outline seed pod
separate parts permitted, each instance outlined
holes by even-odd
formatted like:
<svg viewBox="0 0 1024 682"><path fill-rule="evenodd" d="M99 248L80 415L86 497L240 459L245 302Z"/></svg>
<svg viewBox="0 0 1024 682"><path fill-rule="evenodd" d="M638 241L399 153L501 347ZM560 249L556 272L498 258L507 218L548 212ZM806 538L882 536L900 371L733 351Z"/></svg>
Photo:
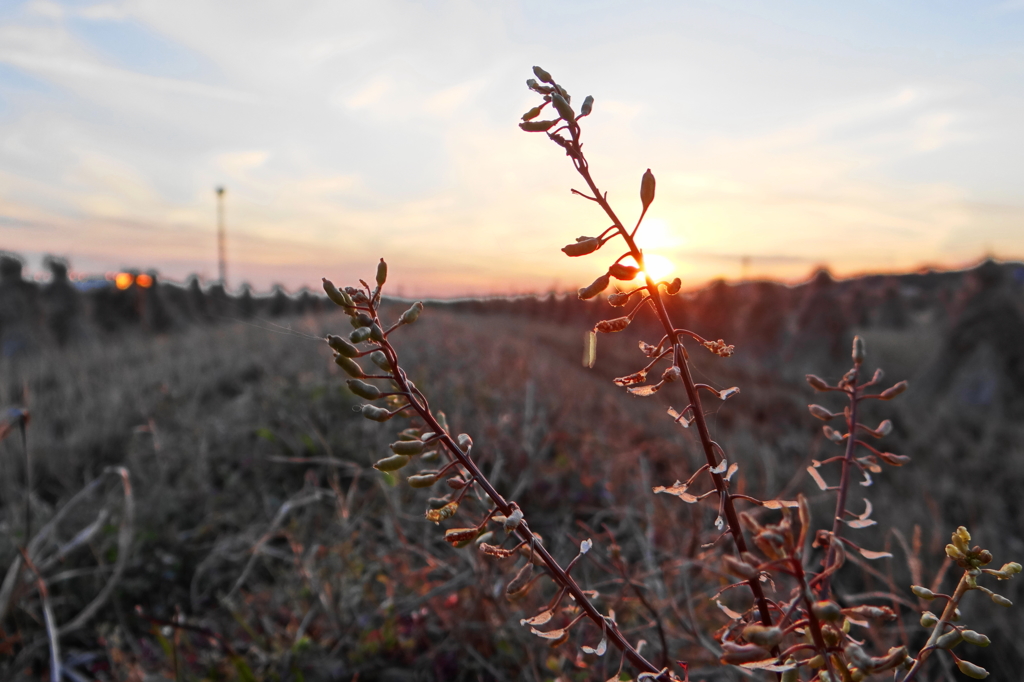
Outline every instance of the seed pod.
<svg viewBox="0 0 1024 682"><path fill-rule="evenodd" d="M961 632L964 641L977 646L986 647L991 644L991 640L985 635L972 630L966 629Z"/></svg>
<svg viewBox="0 0 1024 682"><path fill-rule="evenodd" d="M379 343L383 343L384 339L383 331L377 323L371 324L369 338Z"/></svg>
<svg viewBox="0 0 1024 682"><path fill-rule="evenodd" d="M351 392L362 398L369 400L375 400L381 397L381 392L377 387L357 379L350 379L346 382Z"/></svg>
<svg viewBox="0 0 1024 682"><path fill-rule="evenodd" d="M838 415L829 411L820 405L813 404L808 406L809 411L811 415L821 420L826 421L833 419Z"/></svg>
<svg viewBox="0 0 1024 682"><path fill-rule="evenodd" d="M361 412L364 417L373 421L382 422L389 420L393 415L386 409L380 408L373 405L367 404L362 406Z"/></svg>
<svg viewBox="0 0 1024 682"><path fill-rule="evenodd" d="M438 524L442 521L454 516L458 509L458 502L452 501L437 509L430 509L425 514L426 519L435 523Z"/></svg>
<svg viewBox="0 0 1024 682"><path fill-rule="evenodd" d="M742 632L743 636L748 642L762 647L766 649L770 649L777 645L782 639L783 633L781 629L777 627L769 627L755 624L746 626Z"/></svg>
<svg viewBox="0 0 1024 682"><path fill-rule="evenodd" d="M526 132L546 132L559 122L558 120L545 120L541 121L524 121L519 124L519 127Z"/></svg>
<svg viewBox="0 0 1024 682"><path fill-rule="evenodd" d="M627 317L620 317L609 320L603 320L597 323L594 328L594 331L602 333L612 333L624 330L631 323L631 318Z"/></svg>
<svg viewBox="0 0 1024 682"><path fill-rule="evenodd" d="M350 322L354 328L370 327L373 323L373 318L365 312L361 311L350 318Z"/></svg>
<svg viewBox="0 0 1024 682"><path fill-rule="evenodd" d="M358 349L346 340L338 336L333 335L329 335L326 337L329 345L333 350L342 355L351 358L356 357L359 353Z"/></svg>
<svg viewBox="0 0 1024 682"><path fill-rule="evenodd" d="M561 118L570 123L575 122L575 115L571 107L564 97L558 93L552 94L552 103Z"/></svg>
<svg viewBox="0 0 1024 682"><path fill-rule="evenodd" d="M505 519L503 526L506 534L510 534L517 529L524 516L522 511L517 508Z"/></svg>
<svg viewBox="0 0 1024 682"><path fill-rule="evenodd" d="M973 679L986 679L989 675L988 671L981 667L968 661L961 659L956 661L958 669L964 674Z"/></svg>
<svg viewBox="0 0 1024 682"><path fill-rule="evenodd" d="M892 466L902 466L910 462L911 458L905 455L898 455L886 452L883 452L879 454L883 461Z"/></svg>
<svg viewBox="0 0 1024 682"><path fill-rule="evenodd" d="M579 238L575 243L567 245L561 249L567 256L576 257L587 255L596 251L602 244L600 239L589 237Z"/></svg>
<svg viewBox="0 0 1024 682"><path fill-rule="evenodd" d="M771 654L762 647L752 644L741 645L727 640L722 643L723 654L720 659L722 663L729 665L740 665L744 663L750 663L771 658Z"/></svg>
<svg viewBox="0 0 1024 682"><path fill-rule="evenodd" d="M392 471L400 469L407 465L410 461L408 457L401 455L392 455L392 456L382 459L375 463L373 467L381 471Z"/></svg>
<svg viewBox="0 0 1024 682"><path fill-rule="evenodd" d="M999 571L1009 576L1021 573L1022 569L1021 563L1013 562L1004 564Z"/></svg>
<svg viewBox="0 0 1024 682"><path fill-rule="evenodd" d="M416 474L408 477L407 481L411 488L425 488L430 487L436 483L438 479L438 474Z"/></svg>
<svg viewBox="0 0 1024 682"><path fill-rule="evenodd" d="M951 649L959 644L963 639L961 632L954 629L940 636L935 642L935 647L942 649Z"/></svg>
<svg viewBox="0 0 1024 682"><path fill-rule="evenodd" d="M513 600L523 595L528 590L534 569L533 562L528 562L518 571L513 580L509 582L506 588L506 595L509 600Z"/></svg>
<svg viewBox="0 0 1024 682"><path fill-rule="evenodd" d="M353 343L360 343L364 342L370 338L371 331L369 327L363 327L355 330L349 335L349 340Z"/></svg>
<svg viewBox="0 0 1024 682"><path fill-rule="evenodd" d="M481 542L479 546L482 553L491 556L499 558L506 558L513 555L516 550L502 548L494 545L488 544L485 542Z"/></svg>
<svg viewBox="0 0 1024 682"><path fill-rule="evenodd" d="M376 276L376 280L378 287L382 287L386 281L387 277L388 268L386 263L382 257L377 267Z"/></svg>
<svg viewBox="0 0 1024 682"><path fill-rule="evenodd" d="M538 66L533 66L533 72L540 81L546 83L554 85L554 82L549 72Z"/></svg>
<svg viewBox="0 0 1024 682"><path fill-rule="evenodd" d="M666 289L666 294L670 295L674 295L678 294L681 289L682 284L681 279L677 277L673 279L671 283L669 283Z"/></svg>
<svg viewBox="0 0 1024 682"><path fill-rule="evenodd" d="M993 592L990 596L991 600L998 605L1006 607L1010 607L1013 605L1012 601L1002 595Z"/></svg>
<svg viewBox="0 0 1024 682"><path fill-rule="evenodd" d="M365 376L365 374L357 363L350 358L339 354L334 359L336 364L344 371L351 376L355 378L361 378Z"/></svg>
<svg viewBox="0 0 1024 682"><path fill-rule="evenodd" d="M446 481L447 485L451 488L455 490L460 490L466 486L467 482L460 476L453 476Z"/></svg>
<svg viewBox="0 0 1024 682"><path fill-rule="evenodd" d="M609 268L608 273L613 278L624 281L628 281L634 279L640 271L638 267L626 265L619 263L615 263Z"/></svg>
<svg viewBox="0 0 1024 682"><path fill-rule="evenodd" d="M382 351L378 350L370 354L370 360L378 367L386 371L391 371L391 366L385 354Z"/></svg>
<svg viewBox="0 0 1024 682"><path fill-rule="evenodd" d="M479 528L459 528L455 529L450 529L446 531L444 537L445 541L454 544L466 542L474 540L480 533Z"/></svg>
<svg viewBox="0 0 1024 682"><path fill-rule="evenodd" d="M830 387L824 380L817 376L812 374L805 375L807 381L811 387L818 391L827 391Z"/></svg>
<svg viewBox="0 0 1024 682"><path fill-rule="evenodd" d="M865 358L866 353L865 344L863 338L858 335L855 336L853 341L852 358L855 364L859 366Z"/></svg>
<svg viewBox="0 0 1024 682"><path fill-rule="evenodd" d="M440 461L440 452L437 450L431 450L427 452L420 456L421 461L428 463L432 463Z"/></svg>
<svg viewBox="0 0 1024 682"><path fill-rule="evenodd" d="M891 421L887 419L880 423L873 432L879 437L883 437L890 434L893 429L893 425Z"/></svg>
<svg viewBox="0 0 1024 682"><path fill-rule="evenodd" d="M933 591L922 586L915 585L911 586L911 591L918 597L922 599L928 600L932 600L936 598L936 596Z"/></svg>
<svg viewBox="0 0 1024 682"><path fill-rule="evenodd" d="M588 95L584 100L581 106L581 116L585 116L589 115L592 111L594 100L593 96Z"/></svg>
<svg viewBox="0 0 1024 682"><path fill-rule="evenodd" d="M826 621L838 621L842 616L842 611L838 604L829 600L818 600L812 606L812 611L817 618Z"/></svg>
<svg viewBox="0 0 1024 682"><path fill-rule="evenodd" d="M608 303L614 307L620 307L626 305L634 292L617 292L608 296Z"/></svg>
<svg viewBox="0 0 1024 682"><path fill-rule="evenodd" d="M423 304L424 303L417 301L399 317L399 322L402 324L411 324L416 321L423 310Z"/></svg>
<svg viewBox="0 0 1024 682"><path fill-rule="evenodd" d="M889 621L893 620L897 617L892 608L866 605L856 606L857 607L844 608L843 612L846 616L860 620L868 620Z"/></svg>
<svg viewBox="0 0 1024 682"><path fill-rule="evenodd" d="M725 571L734 576L747 580L752 580L757 578L760 572L756 567L737 558L731 555L723 555L723 566Z"/></svg>
<svg viewBox="0 0 1024 682"><path fill-rule="evenodd" d="M346 293L337 289L335 285L328 279L322 277L323 287L330 300L340 306L346 308L350 308L354 307L354 302L350 296Z"/></svg>
<svg viewBox="0 0 1024 682"><path fill-rule="evenodd" d="M522 121L529 121L537 117L541 113L542 107L538 106L531 109L522 116Z"/></svg>
<svg viewBox="0 0 1024 682"><path fill-rule="evenodd" d="M640 194L643 210L646 211L655 198L655 188L656 184L655 179L649 167L642 177Z"/></svg>
<svg viewBox="0 0 1024 682"><path fill-rule="evenodd" d="M610 276L606 273L598 278L588 286L579 290L578 293L578 297L582 300L587 300L593 298L603 292L610 285Z"/></svg>
<svg viewBox="0 0 1024 682"><path fill-rule="evenodd" d="M410 456L419 455L423 451L425 444L420 440L404 441L400 440L390 444L389 448L396 454Z"/></svg>
<svg viewBox="0 0 1024 682"><path fill-rule="evenodd" d="M908 389L908 382L904 380L883 391L879 394L879 398L883 400L891 400Z"/></svg>
<svg viewBox="0 0 1024 682"><path fill-rule="evenodd" d="M869 672L874 673L886 672L895 668L907 661L908 657L906 646L891 647L884 657L872 657L870 660L870 668Z"/></svg>

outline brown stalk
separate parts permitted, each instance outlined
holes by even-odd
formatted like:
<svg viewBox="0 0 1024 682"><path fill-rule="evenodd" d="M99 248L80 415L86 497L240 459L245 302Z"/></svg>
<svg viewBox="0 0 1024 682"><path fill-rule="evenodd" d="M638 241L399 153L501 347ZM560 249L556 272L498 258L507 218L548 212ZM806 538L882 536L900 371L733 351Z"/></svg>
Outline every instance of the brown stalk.
<svg viewBox="0 0 1024 682"><path fill-rule="evenodd" d="M969 573L965 571L953 595L948 599L945 607L929 638L917 657L912 667L901 682L912 682L917 676L926 661L934 650L934 646L939 637L943 634L944 627L952 618L963 595L970 589L969 582Z"/></svg>
<svg viewBox="0 0 1024 682"><path fill-rule="evenodd" d="M856 383L861 365L857 363L852 371L852 380L847 384L851 387L846 391L850 400L850 413L847 419L848 434L845 452L842 462L841 476L833 521L831 539L823 568L824 577L821 583L822 593L827 599L831 589L831 574L828 570L836 560L836 554L835 543L839 541L839 537L846 512L846 503L850 479L850 472L856 447L857 410L859 401L858 390Z"/></svg>

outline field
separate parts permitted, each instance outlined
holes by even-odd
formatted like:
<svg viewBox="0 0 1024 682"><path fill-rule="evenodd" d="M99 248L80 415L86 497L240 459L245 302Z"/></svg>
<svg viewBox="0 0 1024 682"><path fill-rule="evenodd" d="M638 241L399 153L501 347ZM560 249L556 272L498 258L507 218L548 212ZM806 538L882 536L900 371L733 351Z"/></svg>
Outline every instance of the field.
<svg viewBox="0 0 1024 682"><path fill-rule="evenodd" d="M88 622L60 636L66 666L82 679L502 680L607 679L618 669L618 656L583 656L578 636L553 649L519 625L550 593L509 604L503 592L511 563L450 547L422 514L428 497L371 468L398 429L363 420L322 337L351 329L343 314L323 313L228 322L179 324L160 334L126 323L65 347L49 344L3 359L0 404L25 406L32 416L26 431L33 484L26 508L24 450L15 432L0 445L3 502L0 562L11 565L28 532L44 527L75 494L99 480L79 505L55 524L41 551L55 621L67 625L95 596L111 590ZM881 524L857 536L866 545L895 555L846 575L835 588L846 603L879 603L873 593L894 588L910 609L921 605L906 588L946 570L942 549L952 529L963 523L1001 562L1024 559L1024 528L1018 508L1023 476L1024 367L1019 267L989 263L972 273L928 274L834 283L824 275L802 287L720 284L675 299L677 311L696 332L738 344L735 358L693 354L698 379L717 388L740 386L739 396L709 407L714 436L740 463L737 492L767 497L807 494L823 519L832 513L805 468L832 448L805 405L820 401L802 379L807 372L838 379L848 364L849 341L856 332L867 339L869 370L881 365L891 380L910 379L908 400L874 406L868 421L891 418L896 426L884 446L913 460L876 476L872 487L855 486L854 510L868 497ZM420 321L395 340L410 376L455 429L473 436L475 457L499 489L523 508L553 554L568 560L583 539L594 539L594 551L575 573L655 661L689 660L691 680L737 678L719 665L713 632L727 620L711 596L731 581L705 558L716 537L713 511L650 490L688 477L702 461L690 432L672 424L664 412L684 399L668 391L647 399L632 398L609 383L637 366L636 341L603 335L593 371L581 367L582 334L602 313L594 306L550 298L428 305ZM11 586L0 645L5 677L38 678L47 668L46 617L30 576ZM998 679L1011 679L1024 662L1023 612L973 600L964 608L967 620L982 613L994 646L970 654ZM908 626L886 631L887 640L921 643L924 629ZM134 510L126 506L124 478L109 467L125 468ZM1003 592L1018 602L1018 584Z"/></svg>

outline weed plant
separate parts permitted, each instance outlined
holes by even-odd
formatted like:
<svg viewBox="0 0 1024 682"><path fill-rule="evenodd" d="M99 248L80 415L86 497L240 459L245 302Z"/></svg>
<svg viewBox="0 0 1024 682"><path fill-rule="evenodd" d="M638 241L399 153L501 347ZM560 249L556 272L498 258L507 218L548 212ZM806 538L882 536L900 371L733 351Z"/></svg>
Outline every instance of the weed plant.
<svg viewBox="0 0 1024 682"><path fill-rule="evenodd" d="M613 382L635 396L644 398L681 386L686 406L667 411L674 424L693 431L706 461L686 480L652 488L690 505L711 504L716 511L714 539L700 547L704 564L717 567L725 582L712 597L727 618L710 640L694 630L693 638L716 654L722 664L774 676L783 681L855 682L882 675L906 682L920 678L935 651L949 656L965 676L983 680L989 672L952 651L961 642L987 647L990 638L960 623L959 605L968 591L980 591L998 605L1010 606L1010 601L978 581L1010 579L1022 569L1015 561L992 570L992 553L970 543L971 535L960 525L944 551L962 574L952 595L939 592L945 565L930 588L913 584L909 592L920 600L941 602L941 614L918 610L906 593L887 580L887 589L867 595L880 603L842 603L832 586L843 565L856 562L869 575L883 575L867 563L892 557L891 553L869 549L848 536L876 524L869 500L860 514L850 508L849 497L854 481L867 488L885 467L904 467L910 458L877 448L868 439L884 439L894 428L888 419L870 427L861 417L864 402L893 400L908 388L905 380L883 389L884 372L865 373L866 344L859 336L853 340L852 367L834 385L812 374L806 380L815 391L840 397L845 404L809 406L810 416L842 427L823 426L824 438L842 448L841 454L813 461L806 470L822 492L835 494L834 509L825 527L814 524L807 497L761 499L740 491L742 459L732 458L712 438L703 399L723 402L739 393L739 387L720 389L694 381L689 349L729 359L736 349L722 339L710 340L673 324L664 299L681 291L681 281L657 282L644 269L644 255L634 239L655 196L656 180L649 168L640 179L640 214L632 229L625 226L595 181L583 150L581 121L592 113L594 97L586 96L577 112L566 89L538 66L527 84L543 101L522 116L522 130L542 134L564 151L587 188L571 191L597 206L610 226L593 236L582 236L561 250L569 257L584 257L621 244L621 254L590 284L577 292L583 301L600 296L616 283L606 302L625 314L600 321L585 336L583 364L595 366L598 335L621 333L641 314L655 316L661 335L638 343L645 365ZM661 660L656 664L643 655L641 641L634 644L605 596L577 580L572 572L592 559L593 538L582 539L573 555L557 558L530 525L524 507L501 493L480 466L470 434L456 434L404 369L391 336L419 319L424 306L417 302L388 324L379 312L389 269L381 258L373 287L365 281L340 289L324 278L325 293L348 315L355 330L346 337L326 337L352 393L367 401L358 409L368 421L408 420L385 457L373 465L390 480L403 475L409 488L427 490L425 519L445 526L444 541L508 565L504 593L509 601L522 603L526 613L519 623L554 648L572 643L582 656L602 658L612 649L622 654L612 679L689 680L689 661L671 662L661 629ZM930 634L912 653L904 623L908 610ZM617 552L614 544L606 551L614 564ZM623 572L622 590L633 587ZM638 600L655 611L639 591Z"/></svg>

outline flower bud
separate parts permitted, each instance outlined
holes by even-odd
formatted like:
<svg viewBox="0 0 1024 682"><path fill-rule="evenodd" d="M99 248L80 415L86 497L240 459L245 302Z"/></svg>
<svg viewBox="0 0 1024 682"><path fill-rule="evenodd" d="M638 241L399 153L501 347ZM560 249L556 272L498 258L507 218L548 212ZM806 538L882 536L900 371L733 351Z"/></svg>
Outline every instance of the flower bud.
<svg viewBox="0 0 1024 682"><path fill-rule="evenodd" d="M874 432L878 437L883 437L890 434L892 432L893 428L892 422L889 420L885 420L877 426Z"/></svg>
<svg viewBox="0 0 1024 682"><path fill-rule="evenodd" d="M865 358L866 353L865 344L863 338L858 335L855 336L853 341L852 358L854 363L859 366Z"/></svg>
<svg viewBox="0 0 1024 682"><path fill-rule="evenodd" d="M593 96L588 95L584 100L581 106L581 116L585 116L589 115L592 111L594 100Z"/></svg>
<svg viewBox="0 0 1024 682"><path fill-rule="evenodd" d="M567 255L571 257L577 257L587 255L597 250L602 244L601 240L591 237L580 237L576 243L567 245L561 249Z"/></svg>
<svg viewBox="0 0 1024 682"><path fill-rule="evenodd" d="M649 167L642 177L640 194L643 210L646 211L655 198L655 191L656 181Z"/></svg>
<svg viewBox="0 0 1024 682"><path fill-rule="evenodd" d="M380 471L392 471L400 469L407 465L410 462L409 457L397 454L380 460L372 466Z"/></svg>
<svg viewBox="0 0 1024 682"><path fill-rule="evenodd" d="M824 391L829 390L830 386L822 379L812 374L806 375L806 380L811 387L818 391Z"/></svg>
<svg viewBox="0 0 1024 682"><path fill-rule="evenodd" d="M681 289L682 284L681 279L677 277L673 279L671 283L669 283L666 289L666 294L670 295L674 295L678 294Z"/></svg>
<svg viewBox="0 0 1024 682"><path fill-rule="evenodd" d="M932 600L936 598L936 596L933 591L922 586L914 585L910 587L913 594L922 599L928 600Z"/></svg>
<svg viewBox="0 0 1024 682"><path fill-rule="evenodd" d="M352 359L339 354L334 359L336 364L344 371L351 376L355 378L361 378L365 376L365 374L357 363Z"/></svg>
<svg viewBox="0 0 1024 682"><path fill-rule="evenodd" d="M963 639L961 632L954 629L938 637L935 643L935 647L942 649L951 649L959 644Z"/></svg>
<svg viewBox="0 0 1024 682"><path fill-rule="evenodd" d="M542 111L542 107L538 106L531 109L522 116L522 121L529 121L537 117Z"/></svg>
<svg viewBox="0 0 1024 682"><path fill-rule="evenodd" d="M982 647L986 647L991 644L991 640L986 635L977 632L973 630L965 629L961 633L965 642Z"/></svg>
<svg viewBox="0 0 1024 682"><path fill-rule="evenodd" d="M371 329L368 327L362 327L354 330L349 336L349 340L353 343L362 343L369 339L371 334Z"/></svg>
<svg viewBox="0 0 1024 682"><path fill-rule="evenodd" d="M559 122L558 120L546 120L542 121L524 121L519 124L519 127L526 132L546 132Z"/></svg>
<svg viewBox="0 0 1024 682"><path fill-rule="evenodd" d="M378 287L382 287L386 281L387 277L388 268L386 263L382 257L377 267L376 276L376 280Z"/></svg>
<svg viewBox="0 0 1024 682"><path fill-rule="evenodd" d="M338 336L332 335L328 335L326 338L329 345L336 352L347 357L352 358L358 355L359 353L358 349L346 340Z"/></svg>
<svg viewBox="0 0 1024 682"><path fill-rule="evenodd" d="M906 380L904 380L883 391L879 394L879 398L883 400L890 400L907 390L908 384Z"/></svg>
<svg viewBox="0 0 1024 682"><path fill-rule="evenodd" d="M447 485L454 490L460 490L464 488L468 483L460 476L454 476L446 480Z"/></svg>
<svg viewBox="0 0 1024 682"><path fill-rule="evenodd" d="M626 265L621 263L615 263L609 268L608 273L613 278L624 281L628 281L634 279L640 271L638 267Z"/></svg>
<svg viewBox="0 0 1024 682"><path fill-rule="evenodd" d="M373 318L365 312L361 311L350 318L350 322L354 328L370 327L373 323Z"/></svg>
<svg viewBox="0 0 1024 682"><path fill-rule="evenodd" d="M575 122L575 115L571 107L565 98L559 93L552 94L552 103L561 118L570 123Z"/></svg>
<svg viewBox="0 0 1024 682"><path fill-rule="evenodd" d="M541 82L550 84L554 84L552 77L549 72L538 66L533 66L533 72L536 76Z"/></svg>
<svg viewBox="0 0 1024 682"><path fill-rule="evenodd" d="M373 421L382 422L389 420L393 415L388 410L369 404L365 404L361 409L362 414L364 417Z"/></svg>
<svg viewBox="0 0 1024 682"><path fill-rule="evenodd" d="M578 293L578 297L582 300L587 300L593 298L601 293L607 288L610 283L610 276L606 273L598 278L588 286L579 290Z"/></svg>
<svg viewBox="0 0 1024 682"><path fill-rule="evenodd" d="M746 626L743 630L743 636L748 642L762 647L766 649L770 649L777 645L782 639L783 633L781 629L777 627L769 627L755 624Z"/></svg>
<svg viewBox="0 0 1024 682"><path fill-rule="evenodd" d="M400 440L393 443L388 447L396 454L403 455L412 456L421 454L425 447L424 441L418 440L404 441Z"/></svg>
<svg viewBox="0 0 1024 682"><path fill-rule="evenodd" d="M426 488L432 486L438 481L438 474L418 474L409 476L407 481L411 488Z"/></svg>
<svg viewBox="0 0 1024 682"><path fill-rule="evenodd" d="M812 611L817 618L826 621L838 621L842 616L841 608L835 602L828 600L818 600L812 606Z"/></svg>
<svg viewBox="0 0 1024 682"><path fill-rule="evenodd" d="M417 301L399 317L399 322L402 324L411 324L416 321L423 310L423 304L424 303Z"/></svg>
<svg viewBox="0 0 1024 682"><path fill-rule="evenodd" d="M1006 607L1010 607L1013 605L1012 601L1002 595L993 592L990 596L991 599L995 604Z"/></svg>
<svg viewBox="0 0 1024 682"><path fill-rule="evenodd" d="M920 625L925 628L930 628L935 626L939 621L938 617L933 613L929 611L926 611L921 614L920 621Z"/></svg>
<svg viewBox="0 0 1024 682"><path fill-rule="evenodd" d="M369 327L370 331L369 338L381 344L385 339L382 328L378 324L374 323Z"/></svg>
<svg viewBox="0 0 1024 682"><path fill-rule="evenodd" d="M945 547L945 552L951 559L956 560L960 560L965 558L965 554L958 548L952 544L947 544Z"/></svg>
<svg viewBox="0 0 1024 682"><path fill-rule="evenodd" d="M358 396L368 400L375 400L381 397L381 390L375 386L356 379L350 379L346 382L351 392Z"/></svg>
<svg viewBox="0 0 1024 682"><path fill-rule="evenodd" d="M340 306L346 308L354 307L354 302L348 294L337 289L335 285L328 279L322 277L323 287L330 300Z"/></svg>
<svg viewBox="0 0 1024 682"><path fill-rule="evenodd" d="M385 354L382 351L378 350L370 354L370 359L375 365L384 370L390 372L392 368Z"/></svg>
<svg viewBox="0 0 1024 682"><path fill-rule="evenodd" d="M964 674L973 679L986 679L989 675L988 671L981 667L968 661L961 659L956 661L958 669Z"/></svg>
<svg viewBox="0 0 1024 682"><path fill-rule="evenodd" d="M813 404L808 406L809 411L811 415L821 420L826 421L830 420L839 415L832 413L820 405Z"/></svg>

